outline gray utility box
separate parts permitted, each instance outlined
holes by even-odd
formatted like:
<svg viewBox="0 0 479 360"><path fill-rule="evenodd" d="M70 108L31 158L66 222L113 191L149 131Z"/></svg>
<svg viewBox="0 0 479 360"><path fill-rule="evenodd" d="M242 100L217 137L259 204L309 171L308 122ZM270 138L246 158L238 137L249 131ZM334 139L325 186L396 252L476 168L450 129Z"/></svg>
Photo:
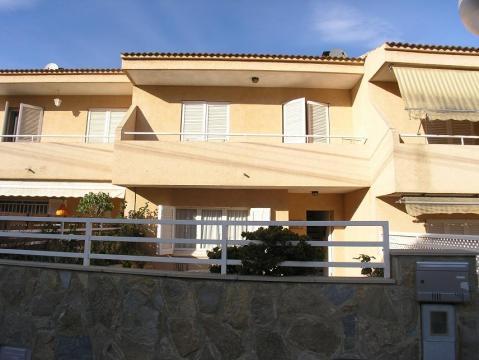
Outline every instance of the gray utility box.
<svg viewBox="0 0 479 360"><path fill-rule="evenodd" d="M421 302L438 303L460 303L470 301L469 266L468 262L416 262L416 280L417 300Z"/></svg>

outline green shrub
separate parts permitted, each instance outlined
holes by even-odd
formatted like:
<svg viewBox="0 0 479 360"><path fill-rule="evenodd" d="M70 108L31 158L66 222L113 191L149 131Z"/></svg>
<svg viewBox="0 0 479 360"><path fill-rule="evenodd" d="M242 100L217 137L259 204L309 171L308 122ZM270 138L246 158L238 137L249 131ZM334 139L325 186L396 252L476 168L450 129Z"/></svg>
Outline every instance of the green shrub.
<svg viewBox="0 0 479 360"><path fill-rule="evenodd" d="M228 259L240 259L242 264L239 266L227 266L227 273L236 273L246 275L282 276L303 275L316 273L317 269L312 268L286 267L280 267L279 264L284 261L319 261L323 259L323 252L318 248L313 247L306 242L311 239L304 235L299 235L287 229L280 227L274 226L267 228L261 228L252 232L243 232L242 237L246 240L253 240L257 242L240 247L234 246L228 248ZM217 247L207 253L210 259L221 259L221 249ZM216 273L220 272L220 265L211 265L210 271Z"/></svg>
<svg viewBox="0 0 479 360"><path fill-rule="evenodd" d="M369 277L384 277L384 269L380 268L362 268L361 270L361 274L366 276ZM375 259L375 257L364 254L361 254L357 257L356 257L352 259L358 260L362 263L367 263L371 262L372 259Z"/></svg>
<svg viewBox="0 0 479 360"><path fill-rule="evenodd" d="M91 192L86 195L80 200L76 210L80 215L80 216L96 218L105 216L105 212L106 213L114 209L113 199L111 198L109 194L103 192L95 193Z"/></svg>

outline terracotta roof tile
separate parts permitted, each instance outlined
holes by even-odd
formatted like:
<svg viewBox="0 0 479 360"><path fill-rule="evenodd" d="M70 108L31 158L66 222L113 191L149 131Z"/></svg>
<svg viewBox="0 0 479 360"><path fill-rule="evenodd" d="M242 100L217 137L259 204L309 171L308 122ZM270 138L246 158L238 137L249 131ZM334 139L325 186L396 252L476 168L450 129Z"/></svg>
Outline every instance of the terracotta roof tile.
<svg viewBox="0 0 479 360"><path fill-rule="evenodd" d="M49 74L53 75L84 74L123 74L123 71L120 69L109 69L87 68L75 69L61 68L57 70L41 69L0 69L0 74L25 75L40 75Z"/></svg>
<svg viewBox="0 0 479 360"><path fill-rule="evenodd" d="M175 53L153 52L127 52L122 54L122 59L133 60L164 59L165 60L229 60L252 61L265 61L300 62L309 62L328 63L330 62L345 63L349 64L354 63L362 64L365 60L362 58L352 58L330 57L306 55L289 55L267 54L234 53Z"/></svg>
<svg viewBox="0 0 479 360"><path fill-rule="evenodd" d="M479 47L450 46L444 45L417 44L395 42L387 42L386 45L387 48L397 49L409 51L419 51L430 52L443 53L466 54L474 54L479 53Z"/></svg>

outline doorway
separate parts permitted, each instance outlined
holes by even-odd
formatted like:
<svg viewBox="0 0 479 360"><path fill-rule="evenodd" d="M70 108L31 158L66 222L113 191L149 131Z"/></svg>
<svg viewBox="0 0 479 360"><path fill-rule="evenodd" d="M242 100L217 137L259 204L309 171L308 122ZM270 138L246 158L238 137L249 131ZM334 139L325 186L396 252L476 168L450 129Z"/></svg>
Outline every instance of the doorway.
<svg viewBox="0 0 479 360"><path fill-rule="evenodd" d="M330 227L308 226L306 232L308 236L314 241L328 241L330 233ZM308 210L306 213L306 221L330 221L332 216L331 211L312 211Z"/></svg>
<svg viewBox="0 0 479 360"><path fill-rule="evenodd" d="M5 122L3 135L16 135L17 133L17 129L19 113L19 109L15 108L8 108L7 113L5 118ZM3 137L3 142L15 142L16 138L14 137L5 137L4 139Z"/></svg>
<svg viewBox="0 0 479 360"><path fill-rule="evenodd" d="M307 226L306 233L309 238L313 241L326 241L330 240L331 232L332 234L331 227L319 226ZM332 211L318 211L306 210L306 221L329 221L333 218ZM332 247L322 247L321 251L323 255L323 261L329 261L330 258L332 258ZM331 268L322 268L322 276L331 276L332 273Z"/></svg>

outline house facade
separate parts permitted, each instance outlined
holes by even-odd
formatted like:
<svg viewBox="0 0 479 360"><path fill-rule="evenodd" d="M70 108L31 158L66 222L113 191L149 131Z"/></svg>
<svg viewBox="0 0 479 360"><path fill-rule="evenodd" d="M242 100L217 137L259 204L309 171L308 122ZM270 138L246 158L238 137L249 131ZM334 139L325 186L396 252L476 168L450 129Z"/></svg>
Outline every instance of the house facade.
<svg viewBox="0 0 479 360"><path fill-rule="evenodd" d="M124 198L128 210L148 204L162 219L193 220L389 220L391 232L479 234L479 174L477 160L479 156L479 49L393 43L387 43L360 58L243 54L123 53L120 69L0 70L0 125L2 130L0 180L0 214L52 216L63 203L72 215L80 197L91 191L107 191L119 205ZM378 240L380 229L346 227L331 229L292 229L307 234L316 240L354 241ZM214 226L176 225L171 236L178 238L216 239L221 235ZM200 245L177 244L160 249L161 254L202 256L206 249ZM347 249L336 248L327 255L337 261L349 261L358 254ZM244 227L230 229L229 239L238 239Z"/></svg>

